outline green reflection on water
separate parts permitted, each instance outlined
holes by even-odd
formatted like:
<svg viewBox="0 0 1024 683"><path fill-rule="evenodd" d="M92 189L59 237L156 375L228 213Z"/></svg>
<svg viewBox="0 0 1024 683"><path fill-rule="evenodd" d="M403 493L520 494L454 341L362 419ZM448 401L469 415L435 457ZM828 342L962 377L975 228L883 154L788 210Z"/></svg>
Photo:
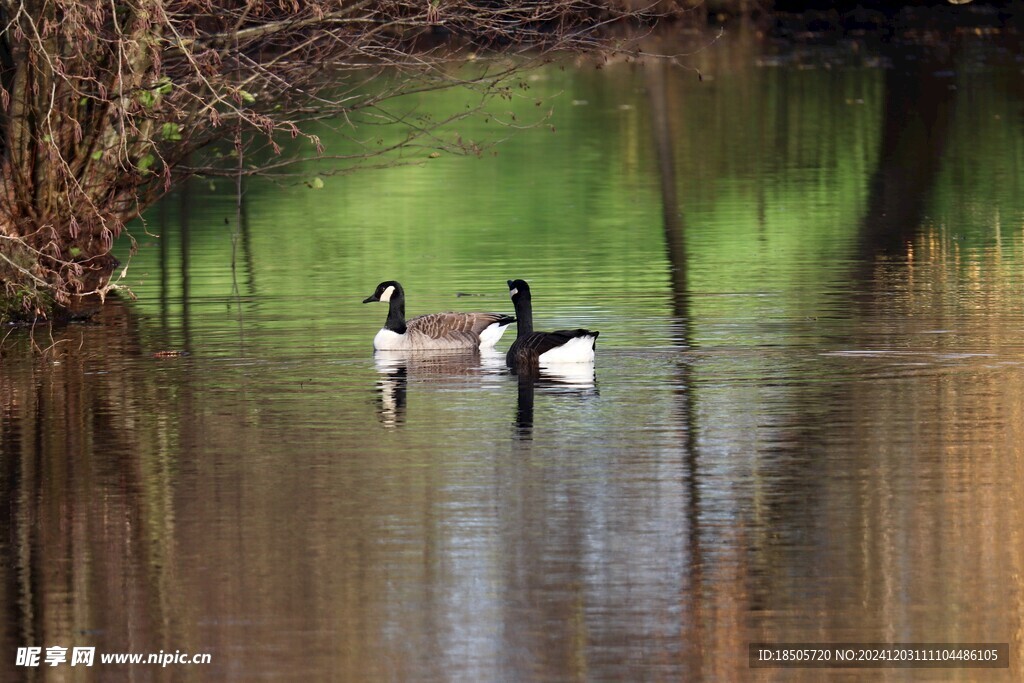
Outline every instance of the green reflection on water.
<svg viewBox="0 0 1024 683"><path fill-rule="evenodd" d="M236 294L261 309L261 325L288 327L303 317L343 348L363 347L380 312L355 305L381 279L400 278L410 294L410 313L451 308L508 309L503 284L508 276L533 279L549 324L615 325L601 340L607 346L671 343L665 324L673 313L694 319L746 319L763 314L764 302L751 294L770 296L770 313L780 318L817 316L828 309L830 292L846 286L851 274L842 264L864 255L857 250L874 224L914 236L919 218L926 229L988 245L995 211L1009 217L1020 215L1021 128L1010 124L1019 105L1008 74L996 70L980 83L972 74L936 86L960 93L934 105L950 116L943 129L950 142L934 167L910 165L909 173L929 176L922 184L903 187L925 208L899 225L885 225L885 207L870 191L888 170L884 145L903 144L897 164L922 153L928 135L914 148L915 131L935 122L910 119L896 133L885 101L905 83L876 65L833 69L736 68L727 64L701 82L682 69L652 82L649 67L619 65L597 72L552 65L527 75L528 88L509 101L493 101L488 114L459 122L454 132L466 140L507 139L478 158L420 156L419 163L325 179L324 189L252 178L245 185L242 234L233 278L231 234L237 221L233 181L196 181L147 215L151 231L162 235L162 246L147 238L130 271L140 310L176 320L188 303L227 302ZM682 251L668 249L654 145L667 143L653 134L651 87L664 88L674 167ZM475 102L475 95L446 90L417 96L409 109L437 118ZM745 343L744 332L704 335L699 324L690 329L687 342ZM538 121L538 104L554 107L550 118L533 128L512 132L495 120ZM311 161L296 168L298 179L314 178L331 164ZM671 309L672 287L686 289L687 310ZM196 318L191 332L224 322L212 315ZM324 133L327 150L346 149L347 140ZM925 67L907 79L932 78ZM187 238L187 268L181 266ZM459 292L482 296L456 299Z"/></svg>
<svg viewBox="0 0 1024 683"><path fill-rule="evenodd" d="M834 267L855 239L878 138L879 70L726 73L709 83L698 83L689 72L674 72L667 83L680 207L687 245L686 263L675 263L666 246L644 68L621 65L598 73L551 66L531 74L529 96L493 106L517 109L520 120L535 115L535 99L556 105L549 122L519 133L479 158L442 157L417 164L328 179L323 190L256 179L247 182L244 197L244 235L237 255L239 292L273 308L286 326L297 315L355 318L367 314L352 305L383 278L401 278L410 294L410 312L478 304L505 309L503 280L513 276L533 279L553 325L583 317L579 324L612 319L626 334L608 334L608 345L664 342L666 317L670 268L687 269L690 294L782 292L781 313L814 311L820 294L839 276ZM188 222L188 295L198 302L229 299L232 295L231 238L236 212L233 182L198 181L148 216L151 230L162 235L170 269L165 286L172 318L180 313L183 282L180 270L182 221ZM158 299L159 249L149 241L130 267L141 309L152 310ZM750 315L754 299L698 299L693 314ZM422 96L418 107L439 113L461 105L463 94L447 92ZM501 137L510 132L484 117L464 122L466 138ZM454 292L482 293L486 298L453 300ZM298 172L312 178L320 167L312 161Z"/></svg>

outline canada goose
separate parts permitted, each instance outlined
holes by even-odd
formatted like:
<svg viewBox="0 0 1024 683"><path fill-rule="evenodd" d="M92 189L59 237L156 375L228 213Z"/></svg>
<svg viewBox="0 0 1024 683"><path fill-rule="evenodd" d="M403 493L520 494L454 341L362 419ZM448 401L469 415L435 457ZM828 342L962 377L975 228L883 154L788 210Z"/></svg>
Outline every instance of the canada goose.
<svg viewBox="0 0 1024 683"><path fill-rule="evenodd" d="M495 313L470 313L448 312L421 315L405 321L405 292L398 281L384 281L378 285L374 294L365 299L363 304L377 301L389 303L389 312L384 326L376 335L373 342L375 350L448 350L485 349L492 348L500 338L507 326L517 319L512 316Z"/></svg>
<svg viewBox="0 0 1024 683"><path fill-rule="evenodd" d="M585 363L594 361L596 342L599 332L584 329L562 330L551 332L534 332L533 327L531 295L529 285L523 280L509 280L508 284L511 298L515 308L518 328L517 337L509 349L505 360L509 366L560 363Z"/></svg>

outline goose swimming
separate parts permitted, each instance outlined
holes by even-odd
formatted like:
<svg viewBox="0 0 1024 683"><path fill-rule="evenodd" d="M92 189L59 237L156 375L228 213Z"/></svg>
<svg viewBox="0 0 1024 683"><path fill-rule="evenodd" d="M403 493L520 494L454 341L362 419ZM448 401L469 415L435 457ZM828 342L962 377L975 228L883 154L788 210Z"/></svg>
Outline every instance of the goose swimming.
<svg viewBox="0 0 1024 683"><path fill-rule="evenodd" d="M390 304L385 326L376 335L373 342L375 350L447 350L492 349L506 329L516 318L505 314L446 312L422 315L405 320L405 297L403 288L396 280L380 282L373 295L365 299L362 303L381 302Z"/></svg>
<svg viewBox="0 0 1024 683"><path fill-rule="evenodd" d="M506 361L509 366L538 365L594 362L596 343L599 332L585 329L561 330L550 332L539 332L533 330L532 301L529 285L522 279L507 281L511 298L516 311L517 327L517 337L507 352Z"/></svg>

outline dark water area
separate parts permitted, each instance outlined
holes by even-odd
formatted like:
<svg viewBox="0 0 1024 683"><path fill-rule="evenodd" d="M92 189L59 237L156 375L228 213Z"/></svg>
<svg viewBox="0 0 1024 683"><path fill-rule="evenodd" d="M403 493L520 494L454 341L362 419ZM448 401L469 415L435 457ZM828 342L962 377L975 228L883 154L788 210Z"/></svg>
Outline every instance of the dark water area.
<svg viewBox="0 0 1024 683"><path fill-rule="evenodd" d="M318 680L532 681L601 680L1019 680L1024 631L1024 59L1019 48L968 35L955 44L878 48L854 41L782 51L751 29L703 43L681 66L558 64L528 74L525 91L459 131L468 138L509 138L478 158L414 156L414 164L334 178L312 162L289 182L248 181L239 216L233 182L197 180L150 212L134 232L142 248L127 264L133 295L110 303L92 321L57 330L11 331L0 350L0 600L0 679L41 681ZM501 353L514 338L510 329L494 354L375 355L370 342L384 320L384 306L361 304L382 279L401 280L411 314L447 310L511 311L505 280L530 280L537 326L601 330L596 364L527 378L506 371ZM1007 669L751 669L747 647L757 643L1008 643ZM95 647L96 665L18 667L18 648ZM100 653L209 653L208 664L99 664ZM464 94L425 94L413 108L438 114L466 106ZM553 106L552 118L513 135L499 120L524 120Z"/></svg>

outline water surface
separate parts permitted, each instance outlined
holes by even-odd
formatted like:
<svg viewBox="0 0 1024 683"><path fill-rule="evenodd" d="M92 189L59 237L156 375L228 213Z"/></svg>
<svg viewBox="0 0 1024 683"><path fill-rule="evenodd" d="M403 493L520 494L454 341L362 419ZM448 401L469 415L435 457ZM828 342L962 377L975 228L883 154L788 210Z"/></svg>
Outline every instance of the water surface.
<svg viewBox="0 0 1024 683"><path fill-rule="evenodd" d="M820 680L826 671L749 670L748 642L1009 642L1015 669L983 672L984 680L1016 680L1023 649L1024 418L1024 207L1021 67L1009 53L967 45L949 54L834 49L780 56L750 37L722 40L692 58L703 73L665 67L545 68L529 76L527 94L501 106L525 116L543 99L553 118L476 158L423 158L419 164L325 179L325 186L248 181L238 226L233 184L199 179L149 213L128 271L136 299L111 303L93 322L33 337L12 333L2 349L3 641L4 680ZM412 314L446 309L511 311L505 279L531 281L538 327L600 329L597 364L578 373L525 378L507 372L499 355L374 357L370 340L385 318L384 306L360 303L382 279L400 279ZM25 645L95 646L98 652L210 652L211 665L13 669L14 651ZM876 679L979 680L972 670L870 671ZM459 133L469 137L506 136L494 119L477 119ZM464 105L452 92L417 104L440 112ZM311 163L298 176L314 179L325 170Z"/></svg>

